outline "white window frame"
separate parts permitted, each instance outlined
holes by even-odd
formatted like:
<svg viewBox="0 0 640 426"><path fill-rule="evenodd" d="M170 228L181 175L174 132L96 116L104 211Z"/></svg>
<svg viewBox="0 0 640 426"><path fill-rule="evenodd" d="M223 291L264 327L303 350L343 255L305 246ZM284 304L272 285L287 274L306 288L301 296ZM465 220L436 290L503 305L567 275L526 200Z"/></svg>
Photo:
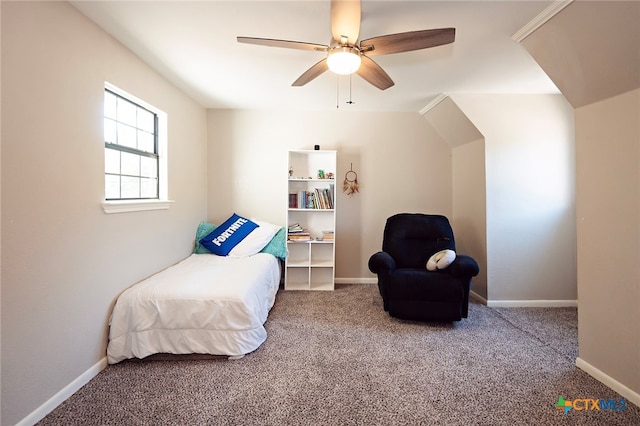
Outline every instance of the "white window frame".
<svg viewBox="0 0 640 426"><path fill-rule="evenodd" d="M167 114L163 111L143 100L127 92L108 82L105 82L104 89L112 92L155 113L158 121L157 128L157 141L158 145L157 149L158 159L158 199L124 200L106 200L104 193L102 205L103 209L107 214L139 211L158 210L163 210L168 209L173 201L168 199L168 163L167 158L168 136L168 118ZM104 168L102 171L104 176Z"/></svg>

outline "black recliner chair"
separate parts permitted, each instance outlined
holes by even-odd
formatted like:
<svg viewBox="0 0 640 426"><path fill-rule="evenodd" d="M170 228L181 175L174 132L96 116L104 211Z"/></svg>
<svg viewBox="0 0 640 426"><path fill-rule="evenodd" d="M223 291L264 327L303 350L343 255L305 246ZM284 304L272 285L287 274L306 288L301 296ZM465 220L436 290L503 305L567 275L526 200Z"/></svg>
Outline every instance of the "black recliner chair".
<svg viewBox="0 0 640 426"><path fill-rule="evenodd" d="M403 319L442 322L458 321L468 316L469 292L472 278L480 272L477 262L469 256L457 254L455 260L445 269L429 271L426 266L431 256L444 249L455 250L454 234L446 216L415 213L401 213L388 218L384 230L382 251L376 253L370 257L368 265L370 270L378 275L378 287L383 300L384 308L391 316Z"/></svg>

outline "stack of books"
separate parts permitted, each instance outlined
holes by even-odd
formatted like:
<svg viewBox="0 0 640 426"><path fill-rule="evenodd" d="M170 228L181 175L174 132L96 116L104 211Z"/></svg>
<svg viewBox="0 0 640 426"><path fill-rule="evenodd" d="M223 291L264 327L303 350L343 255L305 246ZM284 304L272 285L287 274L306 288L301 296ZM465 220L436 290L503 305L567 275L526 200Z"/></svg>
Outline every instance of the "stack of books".
<svg viewBox="0 0 640 426"><path fill-rule="evenodd" d="M288 226L288 232L287 236L288 240L293 241L308 241L311 239L308 231L304 229L297 223Z"/></svg>
<svg viewBox="0 0 640 426"><path fill-rule="evenodd" d="M332 231L322 231L322 241L333 241L334 239L334 232Z"/></svg>

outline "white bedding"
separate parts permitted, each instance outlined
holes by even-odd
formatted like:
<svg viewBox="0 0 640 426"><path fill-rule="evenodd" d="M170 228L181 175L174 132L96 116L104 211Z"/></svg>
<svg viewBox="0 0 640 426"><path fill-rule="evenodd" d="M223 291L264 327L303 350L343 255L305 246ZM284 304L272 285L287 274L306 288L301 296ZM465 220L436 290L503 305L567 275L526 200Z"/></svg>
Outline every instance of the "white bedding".
<svg viewBox="0 0 640 426"><path fill-rule="evenodd" d="M108 362L112 364L130 358L142 358L156 353L187 354L193 353L235 356L241 356L257 349L266 339L267 335L264 325L279 287L280 269L277 258L269 254L259 253L252 256L241 258L222 257L210 254L194 254L179 263L136 284L123 292L118 299L111 317L109 342L107 350Z"/></svg>

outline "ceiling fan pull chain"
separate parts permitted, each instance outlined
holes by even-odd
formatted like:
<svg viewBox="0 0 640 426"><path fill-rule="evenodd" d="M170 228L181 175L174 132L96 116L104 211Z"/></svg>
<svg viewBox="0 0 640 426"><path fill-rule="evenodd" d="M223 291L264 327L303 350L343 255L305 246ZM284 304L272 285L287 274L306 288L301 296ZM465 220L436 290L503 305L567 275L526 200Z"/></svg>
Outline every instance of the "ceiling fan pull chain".
<svg viewBox="0 0 640 426"><path fill-rule="evenodd" d="M350 74L349 77L349 101L347 101L347 104L351 104L350 105L354 103L352 100L352 74Z"/></svg>
<svg viewBox="0 0 640 426"><path fill-rule="evenodd" d="M339 75L336 74L336 88L337 86L336 95L336 108L339 109Z"/></svg>

